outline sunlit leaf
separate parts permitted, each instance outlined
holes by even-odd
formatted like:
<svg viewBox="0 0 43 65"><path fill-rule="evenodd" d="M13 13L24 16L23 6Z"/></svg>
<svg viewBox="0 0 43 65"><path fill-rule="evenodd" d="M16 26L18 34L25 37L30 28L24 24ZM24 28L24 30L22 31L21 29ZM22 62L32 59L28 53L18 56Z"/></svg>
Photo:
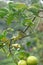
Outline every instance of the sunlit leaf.
<svg viewBox="0 0 43 65"><path fill-rule="evenodd" d="M22 3L17 3L16 5L15 3L15 8L18 9L26 8L26 5Z"/></svg>
<svg viewBox="0 0 43 65"><path fill-rule="evenodd" d="M4 38L2 37L4 36L0 34L0 39Z"/></svg>
<svg viewBox="0 0 43 65"><path fill-rule="evenodd" d="M7 35L7 31L5 29L2 33L3 36L6 36Z"/></svg>
<svg viewBox="0 0 43 65"><path fill-rule="evenodd" d="M33 24L32 20L28 19L24 19L23 24L24 25L28 26L32 26Z"/></svg>
<svg viewBox="0 0 43 65"><path fill-rule="evenodd" d="M18 10L21 9L25 9L27 6L23 3L15 3L17 4L13 3L10 2L9 5L10 9L14 9Z"/></svg>

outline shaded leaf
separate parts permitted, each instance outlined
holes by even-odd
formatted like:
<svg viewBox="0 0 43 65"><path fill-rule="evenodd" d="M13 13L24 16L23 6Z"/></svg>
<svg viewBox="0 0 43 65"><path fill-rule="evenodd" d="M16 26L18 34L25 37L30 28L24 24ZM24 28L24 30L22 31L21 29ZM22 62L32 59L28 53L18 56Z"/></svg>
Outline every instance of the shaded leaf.
<svg viewBox="0 0 43 65"><path fill-rule="evenodd" d="M31 42L27 42L26 45L29 47L31 44Z"/></svg>
<svg viewBox="0 0 43 65"><path fill-rule="evenodd" d="M30 6L28 9L29 11L33 13L33 15L39 16L38 15L39 8L38 10L38 8L34 6Z"/></svg>
<svg viewBox="0 0 43 65"><path fill-rule="evenodd" d="M8 10L4 8L0 8L0 18L3 18L5 15L6 17L6 15L8 12Z"/></svg>
<svg viewBox="0 0 43 65"><path fill-rule="evenodd" d="M6 21L8 25L12 23L10 22L12 22L14 18L14 14L10 12L9 14L8 12L8 15L6 19Z"/></svg>
<svg viewBox="0 0 43 65"><path fill-rule="evenodd" d="M25 59L30 55L28 51L28 53L25 51L21 50L20 52L19 50L19 58L21 59Z"/></svg>

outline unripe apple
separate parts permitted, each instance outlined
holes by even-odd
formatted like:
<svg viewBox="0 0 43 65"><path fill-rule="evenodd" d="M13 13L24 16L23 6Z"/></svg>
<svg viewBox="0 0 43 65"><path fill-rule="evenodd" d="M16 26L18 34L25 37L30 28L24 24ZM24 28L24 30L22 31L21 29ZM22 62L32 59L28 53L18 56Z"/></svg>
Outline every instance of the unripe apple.
<svg viewBox="0 0 43 65"><path fill-rule="evenodd" d="M27 64L30 65L37 65L38 63L38 59L34 56L29 56L27 59Z"/></svg>
<svg viewBox="0 0 43 65"><path fill-rule="evenodd" d="M18 63L18 65L27 65L26 61L24 60L20 60Z"/></svg>

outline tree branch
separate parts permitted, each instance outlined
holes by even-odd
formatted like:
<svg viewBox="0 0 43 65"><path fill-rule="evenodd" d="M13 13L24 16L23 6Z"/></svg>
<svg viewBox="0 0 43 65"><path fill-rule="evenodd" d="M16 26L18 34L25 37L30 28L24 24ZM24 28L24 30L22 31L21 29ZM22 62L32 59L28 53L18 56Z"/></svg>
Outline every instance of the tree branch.
<svg viewBox="0 0 43 65"><path fill-rule="evenodd" d="M38 13L43 12L43 9L40 9ZM43 18L43 16L38 15L38 17Z"/></svg>
<svg viewBox="0 0 43 65"><path fill-rule="evenodd" d="M43 18L43 16L39 16L37 17Z"/></svg>
<svg viewBox="0 0 43 65"><path fill-rule="evenodd" d="M28 30L29 26L27 26L24 31L25 32ZM33 22L34 21L36 17L34 17L32 21Z"/></svg>

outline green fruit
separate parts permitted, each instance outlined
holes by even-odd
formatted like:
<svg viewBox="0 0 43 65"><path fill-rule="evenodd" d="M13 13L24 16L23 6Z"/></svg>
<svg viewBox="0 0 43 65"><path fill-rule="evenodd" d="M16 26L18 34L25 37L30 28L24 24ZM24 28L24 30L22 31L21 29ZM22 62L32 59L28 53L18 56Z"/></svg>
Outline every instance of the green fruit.
<svg viewBox="0 0 43 65"><path fill-rule="evenodd" d="M18 63L18 65L27 65L26 61L24 60L20 60Z"/></svg>
<svg viewBox="0 0 43 65"><path fill-rule="evenodd" d="M38 59L34 56L29 56L27 59L27 64L30 65L37 65L38 63Z"/></svg>

